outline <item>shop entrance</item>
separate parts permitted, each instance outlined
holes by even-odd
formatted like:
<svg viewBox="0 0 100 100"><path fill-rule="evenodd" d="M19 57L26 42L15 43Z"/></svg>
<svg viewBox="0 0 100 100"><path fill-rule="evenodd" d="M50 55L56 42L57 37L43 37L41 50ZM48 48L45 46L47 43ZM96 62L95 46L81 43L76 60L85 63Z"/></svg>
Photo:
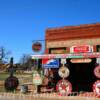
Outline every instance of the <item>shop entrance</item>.
<svg viewBox="0 0 100 100"><path fill-rule="evenodd" d="M72 84L73 90L71 91L75 92L78 91L76 92L84 91L91 92L92 90L92 86L93 84L96 80L96 78L93 71L94 71L95 63L96 63L96 59L91 59L91 62L89 63L73 63L72 64L71 59L69 59L67 60L69 67L70 73L70 77L69 75L68 79Z"/></svg>

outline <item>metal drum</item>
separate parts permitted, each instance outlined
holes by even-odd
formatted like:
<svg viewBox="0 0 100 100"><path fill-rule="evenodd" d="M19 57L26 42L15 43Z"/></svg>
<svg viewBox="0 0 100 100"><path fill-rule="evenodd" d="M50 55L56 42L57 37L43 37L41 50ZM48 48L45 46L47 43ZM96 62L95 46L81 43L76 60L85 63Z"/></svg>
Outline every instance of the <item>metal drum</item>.
<svg viewBox="0 0 100 100"><path fill-rule="evenodd" d="M5 81L5 87L6 91L12 91L16 90L17 87L19 83L18 78L17 78L14 76L9 76Z"/></svg>

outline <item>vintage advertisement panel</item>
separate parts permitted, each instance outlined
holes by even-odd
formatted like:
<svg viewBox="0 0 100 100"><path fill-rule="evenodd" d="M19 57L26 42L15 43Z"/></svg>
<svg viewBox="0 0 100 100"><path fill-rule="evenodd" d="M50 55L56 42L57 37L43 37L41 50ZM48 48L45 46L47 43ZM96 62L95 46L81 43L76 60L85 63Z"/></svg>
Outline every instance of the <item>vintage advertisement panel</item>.
<svg viewBox="0 0 100 100"><path fill-rule="evenodd" d="M64 66L60 67L60 69L58 71L59 76L63 78L67 78L69 76L70 72L68 68Z"/></svg>
<svg viewBox="0 0 100 100"><path fill-rule="evenodd" d="M59 68L59 59L42 59L42 67L45 68Z"/></svg>
<svg viewBox="0 0 100 100"><path fill-rule="evenodd" d="M86 53L93 52L93 46L87 45L81 45L77 46L72 46L70 49L70 53Z"/></svg>
<svg viewBox="0 0 100 100"><path fill-rule="evenodd" d="M94 75L98 78L100 78L100 66L96 66L98 67L95 67L94 71Z"/></svg>
<svg viewBox="0 0 100 100"><path fill-rule="evenodd" d="M93 92L97 94L99 97L100 95L100 80L97 80L93 85Z"/></svg>
<svg viewBox="0 0 100 100"><path fill-rule="evenodd" d="M59 80L56 86L56 91L60 94L58 95L63 95L61 96L66 95L67 95L72 92L72 87L71 83L67 80L62 80L64 79L60 80Z"/></svg>
<svg viewBox="0 0 100 100"><path fill-rule="evenodd" d="M41 85L42 83L42 79L39 73L37 72L39 71L34 70L33 73L33 84L36 85Z"/></svg>

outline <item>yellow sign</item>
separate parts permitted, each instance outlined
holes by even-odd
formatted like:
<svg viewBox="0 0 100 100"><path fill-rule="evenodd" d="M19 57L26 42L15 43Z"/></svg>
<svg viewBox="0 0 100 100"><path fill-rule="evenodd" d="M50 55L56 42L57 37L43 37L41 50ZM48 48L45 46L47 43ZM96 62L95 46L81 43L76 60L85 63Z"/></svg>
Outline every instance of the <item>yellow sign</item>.
<svg viewBox="0 0 100 100"><path fill-rule="evenodd" d="M70 61L73 63L89 63L93 60L85 58L81 59L83 58L79 59L78 58L76 59L71 59Z"/></svg>

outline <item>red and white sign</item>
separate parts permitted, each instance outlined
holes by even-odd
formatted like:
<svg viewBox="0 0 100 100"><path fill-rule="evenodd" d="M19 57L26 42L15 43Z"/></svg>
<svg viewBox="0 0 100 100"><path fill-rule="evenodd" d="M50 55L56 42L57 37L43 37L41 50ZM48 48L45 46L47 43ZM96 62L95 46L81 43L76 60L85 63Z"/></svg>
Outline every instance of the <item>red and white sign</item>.
<svg viewBox="0 0 100 100"><path fill-rule="evenodd" d="M59 66L59 59L42 59L42 67L47 68L58 68Z"/></svg>
<svg viewBox="0 0 100 100"><path fill-rule="evenodd" d="M97 94L99 97L100 95L100 80L96 81L93 85L93 92Z"/></svg>
<svg viewBox="0 0 100 100"><path fill-rule="evenodd" d="M58 81L58 82L56 86L56 90L59 94L59 95L63 96L67 95L72 92L72 87L71 83L67 80L62 80Z"/></svg>
<svg viewBox="0 0 100 100"><path fill-rule="evenodd" d="M95 67L94 71L94 75L98 78L100 78L100 66L96 66L98 67Z"/></svg>
<svg viewBox="0 0 100 100"><path fill-rule="evenodd" d="M93 47L89 45L82 45L80 46L73 46L70 48L70 52L73 53L84 53L93 52Z"/></svg>

